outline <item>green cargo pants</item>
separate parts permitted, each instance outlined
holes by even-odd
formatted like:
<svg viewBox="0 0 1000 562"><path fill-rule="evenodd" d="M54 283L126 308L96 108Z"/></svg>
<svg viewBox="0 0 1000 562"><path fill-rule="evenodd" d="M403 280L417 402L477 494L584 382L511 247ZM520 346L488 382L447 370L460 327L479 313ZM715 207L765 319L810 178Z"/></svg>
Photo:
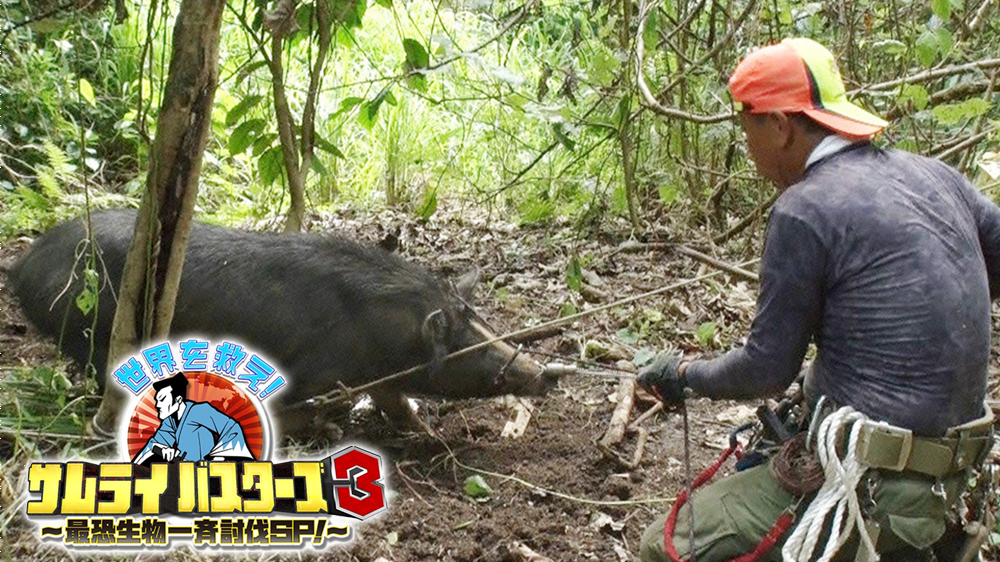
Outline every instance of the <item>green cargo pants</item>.
<svg viewBox="0 0 1000 562"><path fill-rule="evenodd" d="M794 503L796 498L782 487L765 464L739 472L694 492L695 536L698 562L721 562L753 551L781 514ZM883 560L920 560L918 553L926 550L944 534L946 513L959 496L965 484L966 475L961 473L942 480L944 496L931 490L936 479L918 474L879 471L876 476L874 517L881 529L876 547ZM665 553L663 535L666 513L657 518L645 531L642 538L640 557L643 562L659 562L670 561ZM674 544L682 559L689 560L689 504L680 509L674 536ZM856 529L851 538L834 560L851 562L855 559L858 539ZM761 561L781 561L780 549L790 530L779 543L762 557ZM799 516L805 511L809 501L802 501L798 510ZM867 474L861 485L866 486Z"/></svg>

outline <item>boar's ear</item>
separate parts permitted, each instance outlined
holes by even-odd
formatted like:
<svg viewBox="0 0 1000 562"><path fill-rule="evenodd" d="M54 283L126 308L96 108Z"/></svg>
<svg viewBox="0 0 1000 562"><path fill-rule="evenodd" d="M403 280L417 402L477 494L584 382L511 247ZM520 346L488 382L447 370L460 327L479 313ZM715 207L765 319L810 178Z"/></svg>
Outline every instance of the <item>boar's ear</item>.
<svg viewBox="0 0 1000 562"><path fill-rule="evenodd" d="M430 363L430 375L433 377L440 369L448 352L448 335L449 329L447 317L441 308L432 312L425 317L422 328L422 334L424 342L428 347L431 352Z"/></svg>
<svg viewBox="0 0 1000 562"><path fill-rule="evenodd" d="M468 303L471 304L475 297L475 288L479 281L480 275L480 271L478 267L473 267L473 269L460 277L455 283L456 289L460 297Z"/></svg>

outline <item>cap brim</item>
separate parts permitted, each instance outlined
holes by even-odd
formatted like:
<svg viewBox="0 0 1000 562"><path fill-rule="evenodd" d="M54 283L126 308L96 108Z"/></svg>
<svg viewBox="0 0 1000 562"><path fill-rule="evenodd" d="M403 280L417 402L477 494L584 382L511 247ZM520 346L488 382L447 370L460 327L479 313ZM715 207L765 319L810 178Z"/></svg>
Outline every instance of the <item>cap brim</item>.
<svg viewBox="0 0 1000 562"><path fill-rule="evenodd" d="M823 126L848 136L859 137L869 137L875 135L886 127L888 123L875 115L845 100L832 106L828 105L822 109L814 108L806 109L802 112Z"/></svg>

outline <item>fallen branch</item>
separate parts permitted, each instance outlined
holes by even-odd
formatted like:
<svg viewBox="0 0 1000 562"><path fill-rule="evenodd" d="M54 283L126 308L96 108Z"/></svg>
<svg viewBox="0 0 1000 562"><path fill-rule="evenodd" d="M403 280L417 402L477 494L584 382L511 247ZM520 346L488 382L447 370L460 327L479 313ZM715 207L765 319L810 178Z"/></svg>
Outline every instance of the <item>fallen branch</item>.
<svg viewBox="0 0 1000 562"><path fill-rule="evenodd" d="M638 427L647 420L663 410L664 406L664 402L657 401L653 406L649 408L629 425L628 429L633 429Z"/></svg>
<svg viewBox="0 0 1000 562"><path fill-rule="evenodd" d="M624 437L633 406L636 384L636 379L630 378L623 378L619 383L616 394L617 396L617 405L613 413L608 429L600 441L600 444L609 448L620 443Z"/></svg>
<svg viewBox="0 0 1000 562"><path fill-rule="evenodd" d="M629 241L618 247L622 251L631 252L663 250L673 250L680 254L690 257L723 271L753 282L759 282L759 277L757 274L719 260L701 252L692 249L685 246L671 243L648 243L644 244Z"/></svg>
<svg viewBox="0 0 1000 562"><path fill-rule="evenodd" d="M621 468L628 471L635 470L640 464L649 435L649 431L644 428L630 429L626 433L637 433L636 447L634 451L631 459L627 459L610 447L598 442L595 444L602 453L604 457L614 462Z"/></svg>

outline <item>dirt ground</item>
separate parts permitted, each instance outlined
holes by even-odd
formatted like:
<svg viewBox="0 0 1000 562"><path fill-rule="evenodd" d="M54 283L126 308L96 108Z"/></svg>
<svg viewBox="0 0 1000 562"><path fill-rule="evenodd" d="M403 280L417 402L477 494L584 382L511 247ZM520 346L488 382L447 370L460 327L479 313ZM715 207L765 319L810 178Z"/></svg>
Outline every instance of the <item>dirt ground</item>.
<svg viewBox="0 0 1000 562"><path fill-rule="evenodd" d="M400 435L376 411L359 410L338 443L320 440L307 446L286 443L281 455L316 457L316 451L336 450L339 443L364 443L383 453L391 502L387 512L355 527L355 541L314 554L309 550L281 558L335 560L409 562L433 560L502 562L525 561L524 547L554 561L631 561L638 555L640 535L656 514L667 509L684 480L682 423L679 413L657 414L640 425L650 433L641 460L635 469L601 451L596 442L604 435L616 405L616 377L568 376L546 397L518 399L532 409L531 421L520 438L503 437L503 427L517 415L510 399L451 401L433 398L419 399L419 413L438 434ZM483 271L476 307L500 334L550 320L571 309L585 310L714 270L670 251L619 251L629 232L623 224L609 224L582 238L573 224L524 229L484 217L472 220L458 208L440 212L427 224L387 210L377 215L346 210L314 221L313 231L334 231L367 241L377 241L398 227L402 254L445 276L454 276L475 265ZM575 322L555 336L528 344L528 348L575 358L586 357L610 366L648 348L674 347L713 354L725 351L744 334L752 315L755 284L725 275L627 306L617 307ZM751 414L756 402L689 400L693 468L697 473L720 454L727 432ZM4 276L0 273L0 369L9 374L12 368L56 363L55 347L32 330L3 286ZM21 522L10 522L0 543L0 558L15 560L64 558L62 549L38 546ZM755 242L729 248L698 247L730 263L746 262L756 255ZM581 257L590 302L566 285L567 264L573 255ZM462 490L467 476L480 475L493 491L486 500L476 501ZM638 437L632 432L614 449L619 459L631 459ZM0 260L13 258L27 247L24 240L1 244ZM207 558L206 554L183 546L165 557L171 559ZM656 239L665 242L676 225L664 224ZM636 400L632 420L653 404ZM16 485L20 476L8 465L7 482ZM0 404L12 399L0 383ZM0 457L10 454L0 433ZM275 555L249 555L250 559L271 559ZM704 326L715 321L714 332Z"/></svg>

